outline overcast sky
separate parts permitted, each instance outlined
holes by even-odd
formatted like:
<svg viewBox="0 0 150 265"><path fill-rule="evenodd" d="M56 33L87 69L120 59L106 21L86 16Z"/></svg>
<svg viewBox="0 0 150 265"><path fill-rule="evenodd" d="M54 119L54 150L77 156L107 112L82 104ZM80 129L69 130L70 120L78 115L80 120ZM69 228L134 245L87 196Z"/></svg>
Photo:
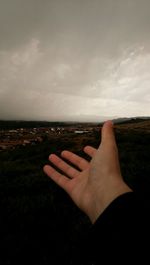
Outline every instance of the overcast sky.
<svg viewBox="0 0 150 265"><path fill-rule="evenodd" d="M100 117L112 117L150 116L150 4L150 0L0 0L0 119L52 120L75 120L100 119Z"/></svg>

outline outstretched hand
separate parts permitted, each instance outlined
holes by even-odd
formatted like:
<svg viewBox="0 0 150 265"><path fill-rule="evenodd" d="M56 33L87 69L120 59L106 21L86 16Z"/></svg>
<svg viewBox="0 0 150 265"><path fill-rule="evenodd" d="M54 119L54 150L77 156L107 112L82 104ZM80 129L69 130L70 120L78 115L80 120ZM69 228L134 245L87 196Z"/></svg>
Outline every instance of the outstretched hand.
<svg viewBox="0 0 150 265"><path fill-rule="evenodd" d="M98 217L113 200L120 195L131 190L126 184L123 179L121 174L117 147L114 133L113 129L113 125L111 121L106 121L102 128L102 138L101 143L98 149L88 146L84 147L84 152L92 158L90 162L75 154L69 151L61 151L61 158L54 154L49 155L49 160L64 173L64 175L59 173L59 172L49 165L45 165L43 169L46 174L68 193L77 206L87 214L92 222L93 224ZM78 167L78 170L66 163L62 158L64 158L69 161L73 164Z"/></svg>

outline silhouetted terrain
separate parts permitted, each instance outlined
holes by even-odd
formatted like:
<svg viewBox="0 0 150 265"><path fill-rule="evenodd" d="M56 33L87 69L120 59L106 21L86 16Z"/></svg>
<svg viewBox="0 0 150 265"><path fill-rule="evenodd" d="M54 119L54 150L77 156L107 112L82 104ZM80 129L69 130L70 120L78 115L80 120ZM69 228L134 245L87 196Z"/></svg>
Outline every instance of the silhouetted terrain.
<svg viewBox="0 0 150 265"><path fill-rule="evenodd" d="M0 252L0 264L5 265L11 264L18 265L32 264L35 265L76 264L74 260L74 255L78 238L89 228L90 223L87 217L75 206L66 193L62 190L45 175L42 170L43 165L47 163L49 154L54 152L59 155L62 150L67 149L72 151L89 159L82 151L84 146L88 144L98 148L100 141L100 133L99 129L95 129L93 133L80 135L70 133L61 135L55 134L50 138L46 137L36 145L17 148L0 152L0 241L1 245ZM125 123L115 125L116 137L119 149L122 173L127 183L135 190L140 191L146 201L150 206L150 165L149 161L150 149L150 119L137 121L135 120ZM7 121L4 126L8 129L15 128L16 124L7 125ZM36 123L27 125L36 127Z"/></svg>

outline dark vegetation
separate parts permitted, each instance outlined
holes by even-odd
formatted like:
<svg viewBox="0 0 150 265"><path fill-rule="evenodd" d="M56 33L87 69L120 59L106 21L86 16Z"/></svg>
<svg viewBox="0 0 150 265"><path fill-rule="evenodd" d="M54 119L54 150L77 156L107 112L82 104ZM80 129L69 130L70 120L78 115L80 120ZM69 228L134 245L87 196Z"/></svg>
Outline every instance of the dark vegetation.
<svg viewBox="0 0 150 265"><path fill-rule="evenodd" d="M46 122L42 121L6 121L0 120L0 129L10 129L27 128L34 128L34 127L38 128L43 127L47 127L51 124L59 126L62 125L67 125L66 123L60 122L50 122L52 123L45 121Z"/></svg>
<svg viewBox="0 0 150 265"><path fill-rule="evenodd" d="M60 126L67 127L71 125L75 125L75 124L79 126L80 125L84 126L83 125L83 123L75 122L56 122L40 121L10 121L0 120L0 130L19 129L17 128L32 128L37 127L35 128L47 127L51 126L51 127L55 126L59 127ZM86 124L89 124L87 121ZM97 124L99 123L95 123L93 124Z"/></svg>
<svg viewBox="0 0 150 265"><path fill-rule="evenodd" d="M98 147L100 141L99 132L94 131L92 135L81 135L55 136L50 140L45 139L45 141L35 146L29 146L17 148L11 151L4 151L0 153L0 241L1 245L0 250L0 264L5 265L15 265L34 264L32 265L78 264L75 260L76 246L80 237L88 230L90 223L87 217L75 206L66 193L62 190L45 175L42 170L43 166L47 161L49 154L54 152L59 155L62 150L68 149L80 155L88 157L81 151L86 144ZM119 149L122 173L127 183L135 190L140 192L148 205L150 205L150 165L149 161L150 147L150 121L146 121L145 126L142 121L138 125L133 123L122 125L116 125L116 136Z"/></svg>

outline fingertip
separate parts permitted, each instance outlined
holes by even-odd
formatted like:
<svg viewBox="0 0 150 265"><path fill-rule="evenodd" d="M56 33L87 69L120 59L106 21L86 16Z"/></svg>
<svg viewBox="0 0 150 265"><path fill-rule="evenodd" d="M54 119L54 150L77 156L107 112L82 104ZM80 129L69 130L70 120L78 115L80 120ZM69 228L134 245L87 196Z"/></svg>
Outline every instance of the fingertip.
<svg viewBox="0 0 150 265"><path fill-rule="evenodd" d="M112 120L107 120L104 124L105 126L109 126L113 127L114 124Z"/></svg>
<svg viewBox="0 0 150 265"><path fill-rule="evenodd" d="M65 150L63 150L60 155L65 158L69 153L69 151Z"/></svg>
<svg viewBox="0 0 150 265"><path fill-rule="evenodd" d="M83 149L85 151L87 147L88 146L84 146Z"/></svg>
<svg viewBox="0 0 150 265"><path fill-rule="evenodd" d="M44 165L43 168L43 170L46 174L46 170L48 166L48 165Z"/></svg>
<svg viewBox="0 0 150 265"><path fill-rule="evenodd" d="M61 153L61 156L65 156L65 155L67 152L67 150L63 150Z"/></svg>
<svg viewBox="0 0 150 265"><path fill-rule="evenodd" d="M105 122L102 129L102 141L100 142L106 143L111 142L111 143L116 141L115 138L114 129L113 125L114 125L112 121L113 120L109 120Z"/></svg>
<svg viewBox="0 0 150 265"><path fill-rule="evenodd" d="M103 125L102 130L102 134L103 136L104 132L108 131L106 132L110 131L109 132L113 131L114 126L113 128L113 122L110 120L106 121Z"/></svg>
<svg viewBox="0 0 150 265"><path fill-rule="evenodd" d="M55 158L56 155L52 153L52 154L49 155L48 159L50 160L54 158Z"/></svg>
<svg viewBox="0 0 150 265"><path fill-rule="evenodd" d="M88 145L84 147L83 150L86 152L89 148L90 146L88 146Z"/></svg>

